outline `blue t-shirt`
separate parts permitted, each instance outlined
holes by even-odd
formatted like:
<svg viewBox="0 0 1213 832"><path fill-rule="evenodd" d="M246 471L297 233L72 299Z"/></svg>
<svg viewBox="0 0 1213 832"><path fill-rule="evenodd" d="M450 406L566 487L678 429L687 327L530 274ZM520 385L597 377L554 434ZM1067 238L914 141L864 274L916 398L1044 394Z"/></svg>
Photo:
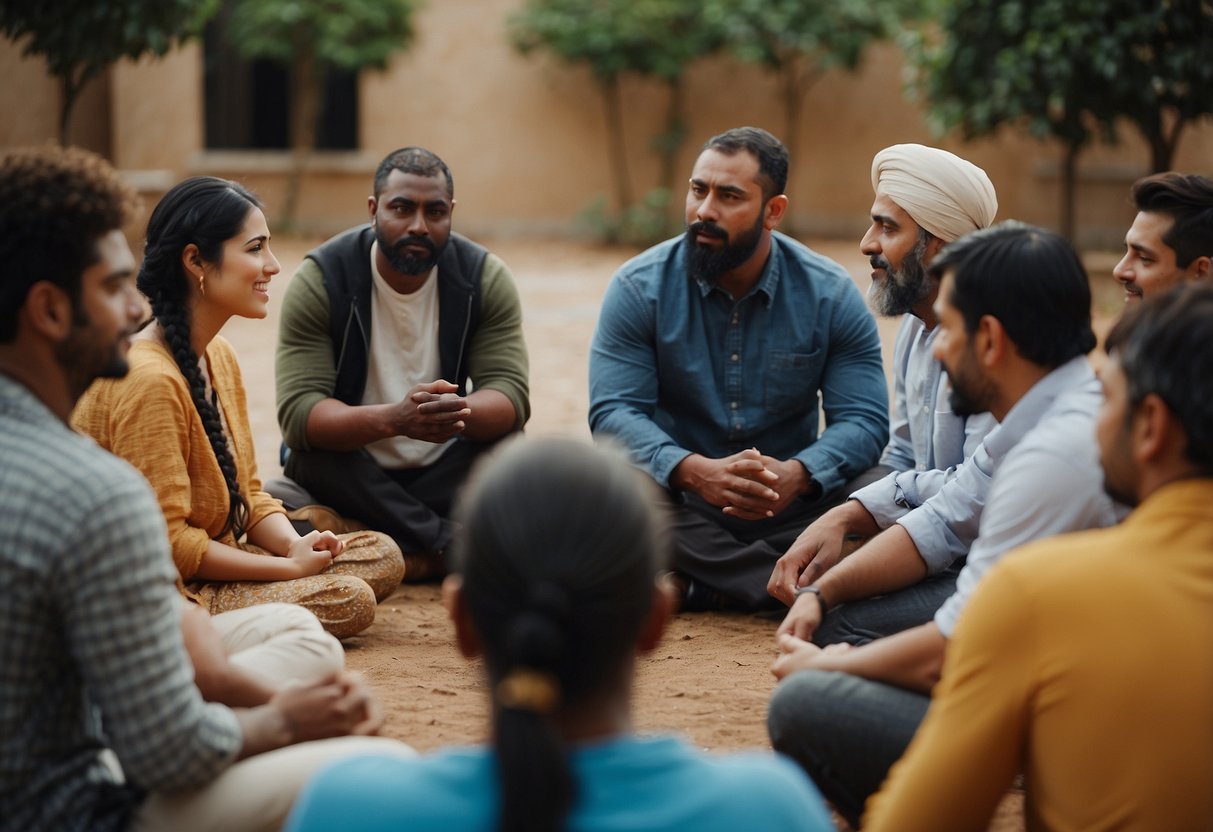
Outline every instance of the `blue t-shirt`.
<svg viewBox="0 0 1213 832"><path fill-rule="evenodd" d="M694 830L698 832L736 832L740 829L805 830L828 832L835 828L816 788L799 768L784 758L768 754L703 755L675 738L639 738L631 736L577 748L570 756L579 792L566 827L572 832L611 830ZM408 830L414 832L461 830L496 830L499 819L499 788L496 758L488 747L450 749L414 759L360 757L339 762L317 774L300 797L286 827L289 832Z"/></svg>

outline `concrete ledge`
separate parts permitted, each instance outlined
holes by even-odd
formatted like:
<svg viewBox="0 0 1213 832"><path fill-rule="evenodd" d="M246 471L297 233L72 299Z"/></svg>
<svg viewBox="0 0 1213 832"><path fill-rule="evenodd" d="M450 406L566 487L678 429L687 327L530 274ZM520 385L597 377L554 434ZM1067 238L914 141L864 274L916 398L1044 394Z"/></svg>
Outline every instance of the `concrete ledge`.
<svg viewBox="0 0 1213 832"><path fill-rule="evenodd" d="M188 161L188 169L192 174L221 173L232 175L247 174L285 174L292 170L294 161L290 150L207 150L192 154ZM314 151L303 168L307 174L352 174L362 176L372 175L380 160L376 156L360 151Z"/></svg>

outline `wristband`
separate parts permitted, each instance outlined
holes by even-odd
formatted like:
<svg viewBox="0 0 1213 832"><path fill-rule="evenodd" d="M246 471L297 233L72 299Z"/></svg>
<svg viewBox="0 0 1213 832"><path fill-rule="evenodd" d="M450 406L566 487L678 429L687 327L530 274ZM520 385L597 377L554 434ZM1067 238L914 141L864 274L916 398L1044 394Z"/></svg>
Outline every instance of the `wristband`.
<svg viewBox="0 0 1213 832"><path fill-rule="evenodd" d="M819 606L822 620L829 611L829 607L819 587L814 585L799 587L796 592L796 599L806 594L811 594L815 596Z"/></svg>

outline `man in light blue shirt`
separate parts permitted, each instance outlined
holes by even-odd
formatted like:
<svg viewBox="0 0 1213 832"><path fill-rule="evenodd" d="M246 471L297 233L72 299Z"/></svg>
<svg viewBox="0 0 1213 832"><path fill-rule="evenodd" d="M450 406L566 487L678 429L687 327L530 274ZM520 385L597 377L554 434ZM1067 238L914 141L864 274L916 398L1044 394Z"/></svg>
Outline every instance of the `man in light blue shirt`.
<svg viewBox="0 0 1213 832"><path fill-rule="evenodd" d="M590 425L595 437L611 437L626 446L634 461L671 492L675 550L673 565L682 582L685 609L703 609L723 603L748 609L772 605L765 585L775 562L808 523L853 490L852 480L875 464L888 435L887 398L876 327L849 275L838 265L774 230L786 211L787 151L773 135L753 128L738 128L710 139L695 164L686 200L687 234L659 245L623 265L608 287L590 352ZM819 435L818 405L825 413L826 428Z"/></svg>
<svg viewBox="0 0 1213 832"><path fill-rule="evenodd" d="M826 574L797 600L781 628L775 674L784 680L772 699L768 723L774 746L800 761L839 810L855 824L865 802L906 747L925 712L958 614L983 573L1004 554L1019 545L1059 533L1109 525L1117 521L1117 510L1104 490L1093 426L1100 402L1099 385L1085 357L1096 341L1090 326L1090 292L1086 273L1073 250L1058 236L1018 223L1005 223L969 236L944 249L930 270L942 278L936 305L940 332L933 348L952 381L952 407L958 414L989 410L1000 422L956 476L928 501ZM897 621L903 588L949 566L948 541L966 538L974 525L976 537L952 595L929 622L915 621L891 635L846 623L879 620L870 607L884 607L887 621ZM832 632L846 632L845 642L823 648L802 639L814 634L824 609L840 604ZM932 540L933 549L915 548L920 539ZM989 494L984 503L973 494Z"/></svg>
<svg viewBox="0 0 1213 832"><path fill-rule="evenodd" d="M989 412L965 416L953 413L949 401L950 389L932 349L938 330L934 308L939 283L926 272L940 248L967 234L989 226L998 210L994 188L984 170L944 150L916 144L899 144L881 150L873 159L871 175L875 196L871 211L871 223L859 246L873 266L869 302L877 314L904 317L895 344L893 369L894 399L890 439L881 458L883 478L851 494L849 500L830 510L808 527L777 563L767 586L771 595L791 606L798 588L809 584L839 560L846 536L870 538L918 506L951 479L996 423ZM922 616L928 616L954 588L955 570L940 573L915 593L926 606Z"/></svg>

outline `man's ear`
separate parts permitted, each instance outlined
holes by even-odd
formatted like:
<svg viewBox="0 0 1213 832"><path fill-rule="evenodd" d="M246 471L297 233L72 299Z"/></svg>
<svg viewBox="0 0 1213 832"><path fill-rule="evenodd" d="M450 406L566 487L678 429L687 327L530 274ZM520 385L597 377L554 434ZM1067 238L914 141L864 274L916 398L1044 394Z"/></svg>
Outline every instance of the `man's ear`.
<svg viewBox="0 0 1213 832"><path fill-rule="evenodd" d="M1007 351L1013 347L1001 322L995 317L989 314L982 316L975 331L970 339L973 346L974 352L982 366L988 368L998 365L1007 356Z"/></svg>
<svg viewBox="0 0 1213 832"><path fill-rule="evenodd" d="M34 332L51 341L58 342L65 340L70 333L74 319L74 312L72 302L65 290L49 281L41 280L32 285L21 308L19 315Z"/></svg>
<svg viewBox="0 0 1213 832"><path fill-rule="evenodd" d="M1186 440L1181 431L1177 433L1174 417L1167 405L1155 392L1145 396L1134 412L1130 434L1131 448L1134 459L1139 463L1157 462L1169 452L1175 452L1182 458Z"/></svg>
<svg viewBox="0 0 1213 832"><path fill-rule="evenodd" d="M443 601L455 629L455 638L457 647L465 658L473 659L481 655L482 651L481 641L468 612L462 588L462 579L460 575L452 573L445 578L442 585Z"/></svg>
<svg viewBox="0 0 1213 832"><path fill-rule="evenodd" d="M374 195L368 196L368 215L372 223L374 223L377 210L377 199Z"/></svg>
<svg viewBox="0 0 1213 832"><path fill-rule="evenodd" d="M637 640L637 653L642 654L649 653L659 645L669 622L678 605L678 591L667 576L659 576L656 580L656 584L650 609Z"/></svg>
<svg viewBox="0 0 1213 832"><path fill-rule="evenodd" d="M1213 260L1208 256L1199 256L1192 261L1188 266L1186 270L1187 275L1190 279L1197 280L1208 280L1213 279Z"/></svg>
<svg viewBox="0 0 1213 832"><path fill-rule="evenodd" d="M921 259L921 263L924 268L928 267L946 243L943 239L928 232L929 238L926 244L925 251Z"/></svg>
<svg viewBox="0 0 1213 832"><path fill-rule="evenodd" d="M786 195L782 194L773 197L768 200L764 209L764 219L763 224L765 229L769 231L776 228L787 210L788 204L788 199Z"/></svg>

